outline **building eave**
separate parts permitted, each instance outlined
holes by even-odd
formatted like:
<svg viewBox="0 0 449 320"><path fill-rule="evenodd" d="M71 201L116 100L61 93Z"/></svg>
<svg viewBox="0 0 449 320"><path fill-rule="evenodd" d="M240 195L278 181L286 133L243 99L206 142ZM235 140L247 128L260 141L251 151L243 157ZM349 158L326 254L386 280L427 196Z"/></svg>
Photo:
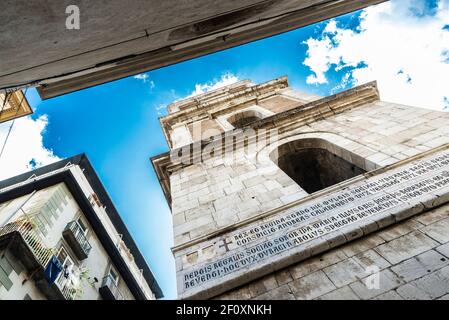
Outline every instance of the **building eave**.
<svg viewBox="0 0 449 320"><path fill-rule="evenodd" d="M16 0L13 5L5 7L0 17L0 26L4 29L0 54L5 57L0 78L0 90L37 86L42 99L46 99L170 65L289 31L386 1L382 0L329 0L302 1L286 0L282 1L260 0L237 2L213 2L201 1L197 4L164 2L160 4L138 2L126 3L126 16L123 3L117 0L105 5L90 1L77 1L81 14L81 25L79 30L69 30L64 28L66 4L57 1L49 2L44 6L21 0ZM35 27L24 32L26 27L25 20ZM22 19L15 19L14 12L20 12ZM123 23L129 17L133 17L132 23ZM39 36L41 41L31 41Z"/></svg>

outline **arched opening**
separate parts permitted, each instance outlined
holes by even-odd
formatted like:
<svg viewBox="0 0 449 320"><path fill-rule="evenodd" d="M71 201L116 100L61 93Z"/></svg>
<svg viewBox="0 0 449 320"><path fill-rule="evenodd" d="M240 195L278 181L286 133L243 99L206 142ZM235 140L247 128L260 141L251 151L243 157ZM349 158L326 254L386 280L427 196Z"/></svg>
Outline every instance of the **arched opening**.
<svg viewBox="0 0 449 320"><path fill-rule="evenodd" d="M357 156L327 141L320 139L303 139L287 143L278 147L277 159L273 159L274 152L270 156L273 161L277 161L278 167L286 173L291 178L303 189L310 194L355 177L367 171L354 163L349 159L355 159ZM343 154L347 154L346 158Z"/></svg>
<svg viewBox="0 0 449 320"><path fill-rule="evenodd" d="M242 128L256 121L263 119L263 115L259 112L254 110L248 110L233 115L228 118L227 121L235 128Z"/></svg>

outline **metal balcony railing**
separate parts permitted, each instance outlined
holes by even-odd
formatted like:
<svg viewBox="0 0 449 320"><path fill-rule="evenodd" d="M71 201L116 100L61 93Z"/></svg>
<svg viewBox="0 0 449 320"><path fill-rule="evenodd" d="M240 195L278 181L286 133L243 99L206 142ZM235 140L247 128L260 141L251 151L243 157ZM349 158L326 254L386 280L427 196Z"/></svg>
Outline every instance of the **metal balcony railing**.
<svg viewBox="0 0 449 320"><path fill-rule="evenodd" d="M53 250L45 247L43 244L43 241L38 233L33 223L27 218L23 218L7 224L0 228L0 236L6 235L6 234L14 232L19 232L27 245L39 263L44 269L53 254Z"/></svg>
<svg viewBox="0 0 449 320"><path fill-rule="evenodd" d="M62 294L66 300L74 300L76 297L78 293L77 286L74 284L71 276L67 277L64 276L64 270L59 276L56 282L56 284L60 290Z"/></svg>
<svg viewBox="0 0 449 320"><path fill-rule="evenodd" d="M11 222L0 228L0 237L14 232L18 232L33 255L35 260L41 265L44 270L54 254L54 250L49 248L45 247L44 242L36 228L35 224L28 218L21 218L21 219ZM57 287L64 298L68 300L73 300L75 297L76 289L69 280L63 277L62 272L56 283Z"/></svg>
<svg viewBox="0 0 449 320"><path fill-rule="evenodd" d="M64 236L69 243L76 254L80 260L86 259L92 248L83 230L80 226L77 221L73 221L68 223L63 233Z"/></svg>
<svg viewBox="0 0 449 320"><path fill-rule="evenodd" d="M102 284L100 288L100 293L104 299L109 300L124 300L124 296L123 296L113 278L109 275L107 275L107 276L103 278Z"/></svg>

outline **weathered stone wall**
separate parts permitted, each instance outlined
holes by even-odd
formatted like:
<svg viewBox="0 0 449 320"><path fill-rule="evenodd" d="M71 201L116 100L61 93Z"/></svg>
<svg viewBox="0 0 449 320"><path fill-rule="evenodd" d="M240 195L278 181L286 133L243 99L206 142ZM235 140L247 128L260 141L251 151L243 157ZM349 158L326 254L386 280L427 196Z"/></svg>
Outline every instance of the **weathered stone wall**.
<svg viewBox="0 0 449 320"><path fill-rule="evenodd" d="M203 163L189 166L174 172L170 177L175 244L176 246L257 215L269 210L302 198L308 195L292 179L270 162L260 163L258 158L240 157L239 162L229 164L219 160L212 163ZM306 138L322 139L340 147L333 152L343 152L338 155L367 171L391 164L436 147L449 143L449 114L425 109L415 108L384 102L375 102L305 125L294 128L279 135L279 142L269 145L274 147L283 143ZM258 155L265 152L265 147Z"/></svg>
<svg viewBox="0 0 449 320"><path fill-rule="evenodd" d="M258 300L269 299L291 300L316 299L327 300L390 299L449 299L449 205L445 205L355 241L269 275L217 297L215 299L254 299ZM368 272L373 265L379 267L379 289L369 289L366 284L367 278L373 274Z"/></svg>
<svg viewBox="0 0 449 320"><path fill-rule="evenodd" d="M182 133L177 136L193 142L187 149L172 141L171 146L178 160L161 154L153 163L172 207L175 244L173 251L176 260L178 291L180 299L229 298L285 298L308 299L340 297L371 299L388 292L385 298L406 297L412 286L422 289L433 299L445 295L446 285L441 296L425 290L426 280L419 280L429 275L445 280L447 256L439 249L446 243L428 233L449 223L435 220L426 224L420 217L429 217L424 212L446 203L449 197L449 114L379 101L376 83L366 84L326 98L302 94L291 89L284 77L256 86L246 83L178 103L176 111L161 120L168 142L173 128L185 127L184 132L195 132L195 122L204 121L207 130L220 125L219 135L201 142ZM320 150L344 162L341 172L356 168L358 173L367 172L363 175L345 174L331 187L311 195L278 167L277 160L304 149ZM243 130L235 130L227 118L245 113L260 118ZM370 271L365 268L376 265L380 270L380 289L368 290L362 286ZM228 146L234 147L234 154L219 155ZM222 150L220 140L231 135L238 139L225 142ZM417 275L421 270L417 263L428 267L425 274ZM241 135L247 135L248 145L241 143ZM438 210L439 220L444 221L445 215ZM185 157L184 150L194 150ZM181 160L195 160L192 165ZM417 214L413 220L402 221ZM403 275L417 271L415 276ZM390 229L377 231L392 225Z"/></svg>

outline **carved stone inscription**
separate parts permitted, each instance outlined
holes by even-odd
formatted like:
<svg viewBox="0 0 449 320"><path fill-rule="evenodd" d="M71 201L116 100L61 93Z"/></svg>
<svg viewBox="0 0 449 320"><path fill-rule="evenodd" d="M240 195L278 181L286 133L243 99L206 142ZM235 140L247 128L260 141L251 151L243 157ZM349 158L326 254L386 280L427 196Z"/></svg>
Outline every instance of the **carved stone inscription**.
<svg viewBox="0 0 449 320"><path fill-rule="evenodd" d="M210 261L190 268L182 272L182 292L197 288L211 281L244 269L249 268L262 261L275 258L278 254L285 252L294 247L305 245L310 241L368 218L373 217L387 211L391 212L410 209L431 195L439 196L439 190L446 188L449 193L449 151L445 152L369 178L340 190L316 199L312 199L294 208L279 214L274 218L258 222L242 230L229 235L223 239L226 244L226 253L214 261Z"/></svg>

